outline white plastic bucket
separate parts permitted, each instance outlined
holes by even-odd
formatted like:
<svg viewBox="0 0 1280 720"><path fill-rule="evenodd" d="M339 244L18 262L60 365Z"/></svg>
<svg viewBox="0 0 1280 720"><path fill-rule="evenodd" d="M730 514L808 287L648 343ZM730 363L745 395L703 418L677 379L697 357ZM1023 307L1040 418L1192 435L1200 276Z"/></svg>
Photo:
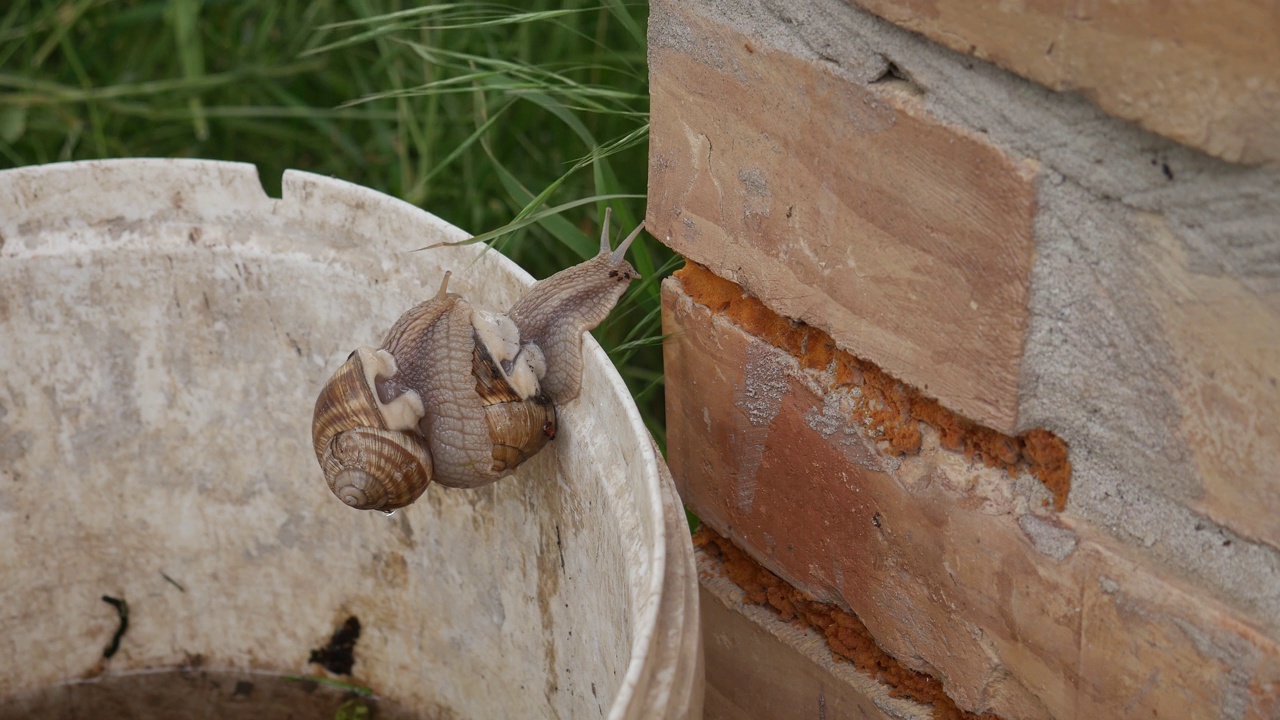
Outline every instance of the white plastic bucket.
<svg viewBox="0 0 1280 720"><path fill-rule="evenodd" d="M532 278L501 255L469 247L406 251L466 234L411 205L359 186L300 172L285 173L282 200L266 196L251 165L181 160L127 160L49 165L0 172L0 706L33 708L31 697L61 697L53 706L85 716L83 688L125 677L176 670L259 674L319 674L307 658L351 615L361 623L352 679L412 716L472 718L700 718L702 665L692 553L681 505L618 374L589 337L582 396L560 409L557 439L514 476L477 491L432 486L417 503L390 516L348 509L328 492L310 446L311 407L322 383L356 345L375 345L400 312L434 293L446 268L455 271L449 287L483 308L505 310ZM112 658L103 657L121 621L103 595L128 601L129 623Z"/></svg>

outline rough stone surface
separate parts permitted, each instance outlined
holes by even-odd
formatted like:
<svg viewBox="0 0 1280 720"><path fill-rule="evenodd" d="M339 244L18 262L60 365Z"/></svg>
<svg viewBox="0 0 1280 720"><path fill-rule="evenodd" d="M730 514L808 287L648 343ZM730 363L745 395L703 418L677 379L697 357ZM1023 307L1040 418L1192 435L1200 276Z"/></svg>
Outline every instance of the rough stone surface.
<svg viewBox="0 0 1280 720"><path fill-rule="evenodd" d="M1280 7L1271 1L1243 0L1209 3L1165 3L1152 1L1085 4L1063 0L1031 3L960 0L852 0L869 11L960 52L970 53L1057 90L1082 93L1105 111L1226 160L1251 163L1280 161L1280 21Z"/></svg>
<svg viewBox="0 0 1280 720"><path fill-rule="evenodd" d="M1074 476L1072 503L1080 514L1207 580L1245 596L1257 592L1257 572L1243 569L1257 560L1272 569L1280 567L1280 489L1276 482L1280 442L1280 284L1265 278L1268 254L1280 254L1280 236L1265 241L1280 228L1247 231L1259 261L1258 274L1208 267L1176 233L1169 217L1104 203L1071 183L1046 184L1041 195L1062 214L1045 214L1032 296L1032 316L1023 381L1024 421L1053 429L1071 445ZM1237 222L1243 228L1268 214L1245 214ZM1230 236L1219 236L1217 253L1233 245Z"/></svg>
<svg viewBox="0 0 1280 720"><path fill-rule="evenodd" d="M1276 574L1266 565L1256 571L1252 596L1206 588L1170 571L1155 552L1119 542L1069 507L1060 515L1045 509L1044 488L970 463L960 455L938 449L931 435L920 455L877 463L851 460L845 443L822 422L824 382L811 371L801 371L791 356L748 335L683 294L678 280L667 280L664 289L670 466L685 500L705 522L751 551L767 568L821 600L842 605L858 615L881 645L904 664L940 679L951 697L965 710L994 712L1005 718L1056 718L1128 716L1270 718L1280 711L1280 613Z"/></svg>
<svg viewBox="0 0 1280 720"><path fill-rule="evenodd" d="M1017 427L1018 384L1034 245L1035 164L1003 152L981 136L935 118L909 93L890 91L832 72L826 66L758 42L679 2L666 11L698 39L700 51L655 43L650 57L652 110L649 228L668 245L771 302L777 311L828 331L840 343L920 388L956 411L1005 433Z"/></svg>
<svg viewBox="0 0 1280 720"><path fill-rule="evenodd" d="M705 101L698 94L743 85L744 93L721 101L713 112L753 117L751 107L775 97L794 97L789 113L801 119L825 100L748 80L783 77L761 67L800 59L809 65L810 88L843 86L853 96L948 124L963 138L978 134L1007 156L1038 162L1033 233L1035 261L1031 268L1025 340L1020 358L1015 431L1044 427L1069 443L1074 471L1071 511L1245 606L1262 607L1276 595L1272 580L1280 569L1280 499L1274 472L1280 457L1280 268L1280 167L1244 167L1217 160L1104 114L1083 98L1058 94L980 61L959 55L838 0L785 3L778 0L652 4L654 148L678 148L685 159L704 132L729 121L691 111ZM702 181L724 195L723 207L707 207L708 189L689 195L699 206L660 209L685 188L664 185L669 157L654 153L650 224L660 237L687 235L686 214L700 234L680 249L731 279L748 258L786 265L788 256L751 255L748 188L786 186L748 154L740 164L708 165ZM787 317L803 319L826 311L803 303L807 290L747 287ZM789 227L757 242L766 246L822 246L831 239ZM823 217L828 210L819 191L794 198L793 217ZM868 359L879 339L831 330L844 349ZM717 146L785 146L786 138L747 133L712 143ZM889 326L917 322L886 305L859 309ZM845 283L897 288L900 277L845 274ZM665 89L667 70L677 59L691 86ZM881 367L907 381L909 368L890 358ZM724 232L696 219L732 215ZM859 155L842 155L848 173L863 167ZM927 376L914 381L932 395L936 383ZM833 123L852 133L861 126L844 119ZM682 119L673 137L664 115ZM839 178L829 174L811 182L831 184ZM957 257L958 266L980 256Z"/></svg>

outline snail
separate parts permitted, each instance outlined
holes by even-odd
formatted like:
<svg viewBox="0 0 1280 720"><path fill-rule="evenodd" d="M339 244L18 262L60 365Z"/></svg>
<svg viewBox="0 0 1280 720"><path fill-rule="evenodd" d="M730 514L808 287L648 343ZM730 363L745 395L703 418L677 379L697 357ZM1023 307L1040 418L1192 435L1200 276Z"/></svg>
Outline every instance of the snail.
<svg viewBox="0 0 1280 720"><path fill-rule="evenodd" d="M322 388L315 406L312 431L314 449L331 491L350 507L388 512L414 502L432 481L450 487L479 488L509 475L556 436L556 407L576 399L581 389L583 335L602 322L634 279L639 277L624 256L643 224L611 251L609 239L610 210L606 210L598 255L533 284L504 315L479 309L448 289L451 273L446 273L436 295L410 309L396 321L379 348L360 347L352 353Z"/></svg>

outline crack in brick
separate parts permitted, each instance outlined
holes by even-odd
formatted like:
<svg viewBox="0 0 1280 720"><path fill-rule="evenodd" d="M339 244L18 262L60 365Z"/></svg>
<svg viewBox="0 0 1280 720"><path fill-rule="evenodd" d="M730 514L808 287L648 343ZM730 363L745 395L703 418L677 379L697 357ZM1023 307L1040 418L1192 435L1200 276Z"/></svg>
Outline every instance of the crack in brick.
<svg viewBox="0 0 1280 720"><path fill-rule="evenodd" d="M901 382L873 364L838 348L828 333L778 315L738 285L691 261L674 274L690 298L747 332L795 357L803 369L817 373L828 372L833 378L825 387L827 392L844 391L854 400L848 421L865 428L884 452L894 456L918 454L922 441L920 421L937 429L942 447L1014 475L1026 472L1042 482L1052 495L1055 511L1065 509L1071 485L1071 467L1066 443L1048 430L1036 428L1013 438L963 417Z"/></svg>

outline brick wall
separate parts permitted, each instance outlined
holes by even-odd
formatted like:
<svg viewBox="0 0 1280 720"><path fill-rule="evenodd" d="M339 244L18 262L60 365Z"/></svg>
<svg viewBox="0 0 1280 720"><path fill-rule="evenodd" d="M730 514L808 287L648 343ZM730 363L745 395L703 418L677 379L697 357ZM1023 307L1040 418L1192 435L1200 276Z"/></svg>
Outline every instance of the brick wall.
<svg viewBox="0 0 1280 720"><path fill-rule="evenodd" d="M650 25L652 122L648 228L692 262L664 286L669 462L685 501L722 540L742 549L772 590L725 592L723 553L701 558L708 609L709 717L773 717L749 697L764 664L778 664L774 700L811 705L815 717L904 716L891 702L913 702L936 717L988 713L1004 718L1141 717L1280 718L1280 56L1280 12L1274 4L1241 2L1171 9L1044 3L1014 11L1008 3L654 0ZM797 622L882 692L850 682L769 622ZM888 660L863 662L839 641L844 616L861 625ZM938 685L945 697L913 694L887 661ZM836 687L863 699L844 715L826 700ZM777 653L715 652L772 643Z"/></svg>

